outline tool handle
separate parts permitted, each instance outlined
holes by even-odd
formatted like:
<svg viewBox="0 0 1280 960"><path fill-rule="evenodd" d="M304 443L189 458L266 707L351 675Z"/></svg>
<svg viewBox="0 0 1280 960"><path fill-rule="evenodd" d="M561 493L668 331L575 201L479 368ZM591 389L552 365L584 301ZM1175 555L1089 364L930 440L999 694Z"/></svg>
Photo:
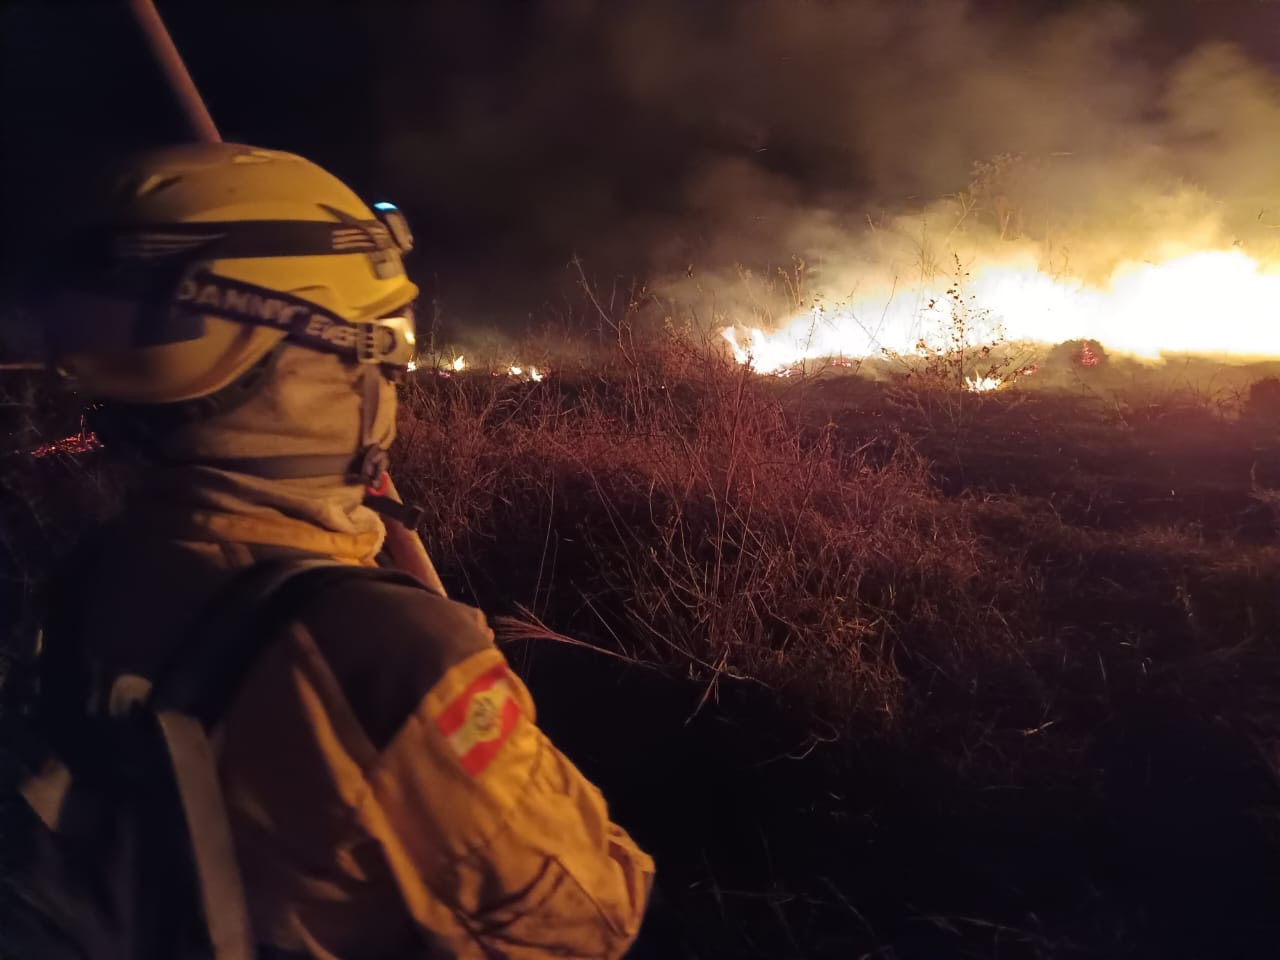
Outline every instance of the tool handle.
<svg viewBox="0 0 1280 960"><path fill-rule="evenodd" d="M172 38L157 9L153 0L128 0L128 6L191 128L191 132L197 140L212 143L221 142L221 136Z"/></svg>

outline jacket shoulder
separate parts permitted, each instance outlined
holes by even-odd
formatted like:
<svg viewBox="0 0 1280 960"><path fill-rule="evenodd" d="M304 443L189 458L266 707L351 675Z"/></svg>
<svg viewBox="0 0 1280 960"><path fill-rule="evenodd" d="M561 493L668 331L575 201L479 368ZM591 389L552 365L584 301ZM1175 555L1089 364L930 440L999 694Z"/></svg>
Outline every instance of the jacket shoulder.
<svg viewBox="0 0 1280 960"><path fill-rule="evenodd" d="M415 586L367 578L354 578L339 582L308 603L295 619L307 629L370 741L379 751L385 747L449 670L478 653L493 646L493 635L480 610Z"/></svg>

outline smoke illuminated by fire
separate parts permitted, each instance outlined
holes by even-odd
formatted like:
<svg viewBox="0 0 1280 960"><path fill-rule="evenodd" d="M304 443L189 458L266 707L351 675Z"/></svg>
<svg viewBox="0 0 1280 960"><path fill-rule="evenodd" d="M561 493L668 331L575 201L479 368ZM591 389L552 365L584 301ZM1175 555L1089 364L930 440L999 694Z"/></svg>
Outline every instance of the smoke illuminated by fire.
<svg viewBox="0 0 1280 960"><path fill-rule="evenodd" d="M1159 262L1121 261L1105 284L1096 287L1074 277L1054 277L1038 269L1032 258L990 259L967 265L962 282L862 292L845 304L820 303L772 331L735 326L722 331L739 362L750 363L759 372L777 372L806 360L828 357L864 358L886 353L903 355L958 346L978 346L998 341L1055 344L1070 340L1094 340L1112 351L1151 360L1176 352L1239 358L1280 356L1280 265L1260 263L1238 249L1215 249L1177 255Z"/></svg>

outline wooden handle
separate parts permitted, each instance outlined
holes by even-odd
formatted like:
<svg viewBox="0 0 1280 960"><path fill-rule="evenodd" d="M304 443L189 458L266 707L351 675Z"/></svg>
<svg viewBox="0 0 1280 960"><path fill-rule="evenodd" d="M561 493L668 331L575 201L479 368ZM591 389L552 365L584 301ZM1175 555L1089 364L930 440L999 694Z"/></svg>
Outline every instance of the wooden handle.
<svg viewBox="0 0 1280 960"><path fill-rule="evenodd" d="M416 531L408 528L395 519L383 516L386 532L386 550L398 568L418 578L443 596L447 596L445 589L420 537ZM389 474L383 474L383 495L398 502L402 500Z"/></svg>
<svg viewBox="0 0 1280 960"><path fill-rule="evenodd" d="M167 80L171 89L191 127L191 131L197 140L213 143L221 142L221 136L170 34L152 0L129 0L129 7L151 51Z"/></svg>

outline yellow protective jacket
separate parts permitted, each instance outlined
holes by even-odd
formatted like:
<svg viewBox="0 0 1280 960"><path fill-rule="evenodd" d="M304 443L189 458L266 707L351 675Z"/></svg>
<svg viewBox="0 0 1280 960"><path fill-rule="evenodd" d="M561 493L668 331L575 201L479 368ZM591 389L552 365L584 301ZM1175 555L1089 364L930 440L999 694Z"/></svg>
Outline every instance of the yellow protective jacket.
<svg viewBox="0 0 1280 960"><path fill-rule="evenodd" d="M534 705L524 684L511 672L479 610L411 586L353 579L315 600L266 648L228 708L216 737L220 769L255 936L273 955L348 959L394 957L609 958L622 956L638 931L653 877L653 862L609 816L603 797L536 726ZM236 569L261 558L296 550L367 564L381 531L335 532L269 511L143 509L111 528L92 566L77 576L83 634L108 683L114 673L147 673L183 635L183 628Z"/></svg>

